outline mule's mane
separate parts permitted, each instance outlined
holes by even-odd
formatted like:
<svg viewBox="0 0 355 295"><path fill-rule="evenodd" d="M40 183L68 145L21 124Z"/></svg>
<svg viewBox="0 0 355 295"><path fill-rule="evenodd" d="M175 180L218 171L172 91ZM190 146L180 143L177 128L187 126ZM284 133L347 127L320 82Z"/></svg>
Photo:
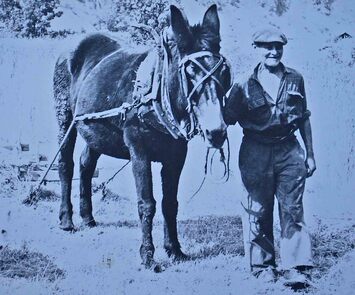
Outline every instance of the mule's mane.
<svg viewBox="0 0 355 295"><path fill-rule="evenodd" d="M214 53L219 53L220 49L220 38L219 36L203 27L200 23L191 27L191 31L195 41L194 44L194 49L199 50L203 49L208 50Z"/></svg>

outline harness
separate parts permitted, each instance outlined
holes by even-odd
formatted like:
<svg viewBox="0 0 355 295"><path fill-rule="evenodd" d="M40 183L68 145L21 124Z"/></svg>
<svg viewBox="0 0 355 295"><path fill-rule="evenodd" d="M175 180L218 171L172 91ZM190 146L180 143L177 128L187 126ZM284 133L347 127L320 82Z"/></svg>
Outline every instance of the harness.
<svg viewBox="0 0 355 295"><path fill-rule="evenodd" d="M172 109L172 104L169 93L168 80L169 60L168 56L166 36L162 36L160 48L154 72L153 79L152 92L137 99L144 102L144 105L151 103L154 115L158 122L163 128L156 128L162 131L164 131L174 137L175 139L182 138L188 141L198 134L203 134L198 122L197 117L193 108L195 104L192 99L198 88L210 78L214 80L221 89L223 94L223 98L222 105L225 102L226 92L222 84L213 74L224 64L231 68L224 57L205 50L197 52L184 56L179 63L178 69L181 88L188 106L186 110L188 114L187 119L179 123ZM186 67L189 62L193 63L205 74L193 87L190 92L188 85L188 78L186 74ZM208 70L196 59L210 56L218 57L218 61L211 70ZM149 119L145 119L145 116L140 116L141 120L149 123ZM160 102L158 99L160 91ZM152 123L150 125L155 126Z"/></svg>

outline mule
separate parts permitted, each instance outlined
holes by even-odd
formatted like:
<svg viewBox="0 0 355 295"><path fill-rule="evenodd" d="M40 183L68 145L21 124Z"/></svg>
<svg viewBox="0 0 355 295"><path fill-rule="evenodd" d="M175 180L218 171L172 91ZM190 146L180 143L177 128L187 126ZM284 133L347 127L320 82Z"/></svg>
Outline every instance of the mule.
<svg viewBox="0 0 355 295"><path fill-rule="evenodd" d="M142 241L140 253L144 265L148 268L154 267L154 247L152 237L152 223L156 210L156 202L153 196L151 162L156 161L162 164L161 174L163 195L162 208L164 219L164 247L169 257L175 260L183 260L188 257L182 252L177 233L177 219L178 205L177 196L179 179L186 157L188 140L196 134L201 134L208 146L218 148L222 146L226 136L226 125L223 120L222 109L226 90L230 87L231 79L230 67L220 52L220 24L216 6L212 5L205 13L202 23L191 27L184 14L175 6L170 6L170 16L172 40L163 42L165 54L165 67L158 96L153 103L149 102L139 105L145 109L154 106L153 110L142 114L138 106L130 110L124 118L118 116L95 120L78 121L70 132L59 154L59 173L61 184L60 227L64 230L73 230L71 192L74 163L73 153L77 132L86 140L86 146L80 157L80 214L84 225L95 227L96 223L92 213L92 178L99 156L103 154L118 158L131 160L138 200L138 209L142 233ZM85 114L104 111L127 104L133 104L137 101L133 94L137 69L148 53L129 53L116 41L102 34L96 34L85 38L69 56L59 58L56 64L54 76L54 94L56 106L56 113L60 129L59 140L61 142L75 116Z"/></svg>

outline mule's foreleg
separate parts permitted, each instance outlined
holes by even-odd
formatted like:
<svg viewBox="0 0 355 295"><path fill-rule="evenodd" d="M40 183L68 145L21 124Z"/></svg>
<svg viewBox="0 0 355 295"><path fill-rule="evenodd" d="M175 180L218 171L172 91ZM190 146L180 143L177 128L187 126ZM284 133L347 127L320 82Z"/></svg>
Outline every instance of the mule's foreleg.
<svg viewBox="0 0 355 295"><path fill-rule="evenodd" d="M73 212L72 208L71 197L72 181L74 168L73 155L77 132L76 129L72 129L69 135L60 152L58 160L58 168L59 176L61 184L61 191L62 195L59 215L60 223L60 228L64 230L74 230L74 225L72 221L72 216ZM58 139L61 140L61 135Z"/></svg>
<svg viewBox="0 0 355 295"><path fill-rule="evenodd" d="M185 155L180 157L174 157L174 162L163 163L163 166L161 171L163 196L162 203L162 210L165 221L164 224L164 247L169 257L173 258L175 260L185 260L189 258L180 250L182 249L178 240L177 227L177 222L178 204L177 197L179 180L184 163Z"/></svg>
<svg viewBox="0 0 355 295"><path fill-rule="evenodd" d="M138 209L139 217L141 222L142 236L142 243L140 249L140 254L144 265L148 268L154 267L155 263L153 258L154 254L154 248L152 234L152 226L153 220L156 210L156 202L153 196L151 164L150 160L143 156L138 156L131 152L132 156L132 167L135 180L138 199Z"/></svg>
<svg viewBox="0 0 355 295"><path fill-rule="evenodd" d="M96 223L92 214L92 178L96 167L97 161L100 156L101 155L89 147L87 145L81 154L80 161L80 215L82 218L84 225L92 227L96 225Z"/></svg>

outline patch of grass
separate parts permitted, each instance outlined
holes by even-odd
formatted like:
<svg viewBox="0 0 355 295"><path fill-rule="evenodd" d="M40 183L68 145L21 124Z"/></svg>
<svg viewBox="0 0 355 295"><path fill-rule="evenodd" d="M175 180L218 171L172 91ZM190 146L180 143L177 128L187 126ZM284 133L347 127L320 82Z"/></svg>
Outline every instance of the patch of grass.
<svg viewBox="0 0 355 295"><path fill-rule="evenodd" d="M223 217L211 216L208 216L197 219L191 219L178 222L178 228L179 236L187 241L183 242L189 253L196 253L193 258L201 258L223 254L244 255L242 225L241 218L228 216ZM317 227L311 231L313 257L315 266L312 272L312 278L318 279L324 276L329 270L333 266L338 263L339 259L347 253L355 248L355 224L346 226L338 227L332 224L325 224L320 219ZM279 229L275 228L275 238L276 252L279 262L279 250L280 234Z"/></svg>
<svg viewBox="0 0 355 295"><path fill-rule="evenodd" d="M106 223L102 222L99 222L98 225L104 228L111 227L120 228L124 227L131 228L137 228L140 226L138 220L123 220L125 221L110 222Z"/></svg>
<svg viewBox="0 0 355 295"><path fill-rule="evenodd" d="M314 277L318 279L324 275L331 267L337 263L340 258L350 251L354 249L355 245L355 224L340 229L323 223L320 219L316 230L312 235L312 243L313 255L315 266L312 272Z"/></svg>
<svg viewBox="0 0 355 295"><path fill-rule="evenodd" d="M178 228L179 235L185 239L190 240L189 247L192 251L189 252L197 251L197 258L211 256L216 256L220 254L226 254L243 255L244 253L243 245L242 226L241 218L236 216L225 216L221 217L217 216L207 216L194 220L189 220L179 221Z"/></svg>
<svg viewBox="0 0 355 295"><path fill-rule="evenodd" d="M4 277L13 278L19 278L34 279L47 280L52 282L59 278L64 278L64 271L60 269L51 261L49 257L37 252L30 252L25 245L19 250L15 249L11 249L7 246L3 247L1 245L0 254L0 275Z"/></svg>
<svg viewBox="0 0 355 295"><path fill-rule="evenodd" d="M60 198L59 194L58 194L52 190L50 190L42 187L38 190L37 195L38 202L39 201L56 201L60 200Z"/></svg>
<svg viewBox="0 0 355 295"><path fill-rule="evenodd" d="M34 186L30 187L29 192L26 197L22 202L24 204L30 206L37 204L40 201L56 201L60 200L60 196L56 193L54 191L43 188L43 186L39 187L32 187Z"/></svg>
<svg viewBox="0 0 355 295"><path fill-rule="evenodd" d="M0 195L3 197L10 197L12 196L14 191L18 189L19 185L19 181L16 170L13 166L2 163L0 163Z"/></svg>

